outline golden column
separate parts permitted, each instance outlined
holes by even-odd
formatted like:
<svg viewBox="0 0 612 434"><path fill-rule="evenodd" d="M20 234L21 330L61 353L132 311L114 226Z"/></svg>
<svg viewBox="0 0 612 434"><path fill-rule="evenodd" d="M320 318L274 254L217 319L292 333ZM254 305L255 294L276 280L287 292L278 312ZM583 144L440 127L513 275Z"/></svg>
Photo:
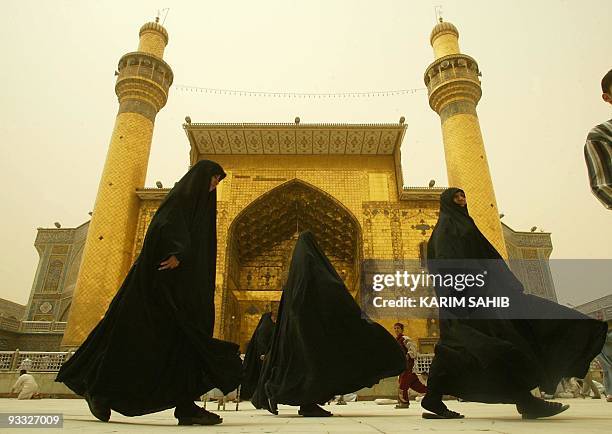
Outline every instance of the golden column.
<svg viewBox="0 0 612 434"><path fill-rule="evenodd" d="M165 105L173 76L170 66L162 60L164 49L168 42L168 32L157 21L144 24L141 28L138 51L126 54L119 61L115 91L118 97L119 107L90 223L82 261L77 280L66 330L62 343L62 348L73 348L79 346L103 316L108 306L129 270L139 208L139 202L134 190L144 187L156 113Z"/></svg>
<svg viewBox="0 0 612 434"><path fill-rule="evenodd" d="M455 25L441 20L432 30L430 41L434 51L435 61L427 68L424 78L428 90L430 107L439 114L441 121L449 185L462 188L466 193L470 213L482 232L497 249L503 257L507 256L497 205L476 109L477 104L482 94L479 78L480 74L477 62L469 56L460 53L458 41L459 34Z"/></svg>

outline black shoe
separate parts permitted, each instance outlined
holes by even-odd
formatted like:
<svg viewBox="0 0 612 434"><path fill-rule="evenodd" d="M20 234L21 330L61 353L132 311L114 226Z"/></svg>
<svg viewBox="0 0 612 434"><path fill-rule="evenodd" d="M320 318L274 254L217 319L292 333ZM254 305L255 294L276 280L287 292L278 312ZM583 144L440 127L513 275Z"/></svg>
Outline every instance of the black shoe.
<svg viewBox="0 0 612 434"><path fill-rule="evenodd" d="M461 414L447 409L445 410L444 410L439 413L424 413L422 414L422 418L427 419L461 419L465 416Z"/></svg>
<svg viewBox="0 0 612 434"><path fill-rule="evenodd" d="M425 419L460 419L465 417L462 414L449 410L444 403L440 400L433 399L431 396L426 395L421 401L421 407L427 410L432 413L423 413L422 416Z"/></svg>
<svg viewBox="0 0 612 434"><path fill-rule="evenodd" d="M199 408L197 413L193 415L189 416L183 416L177 417L178 421L178 425L214 425L222 423L223 419L221 417L202 408Z"/></svg>
<svg viewBox="0 0 612 434"><path fill-rule="evenodd" d="M330 417L334 415L330 412L325 410L319 406L315 404L311 405L305 406L300 406L300 409L298 410L298 414L304 417Z"/></svg>
<svg viewBox="0 0 612 434"><path fill-rule="evenodd" d="M278 407L276 402L269 390L268 383L264 384L264 391L267 398L267 401L268 405L266 409L271 413L275 415L278 415Z"/></svg>
<svg viewBox="0 0 612 434"><path fill-rule="evenodd" d="M93 416L99 420L104 422L108 422L110 418L111 412L110 406L101 399L90 396L89 393L85 393L84 396L88 405L89 409Z"/></svg>
<svg viewBox="0 0 612 434"><path fill-rule="evenodd" d="M523 419L535 419L554 416L568 409L569 405L556 402L551 402L536 398L525 404L516 404L517 410L521 415Z"/></svg>
<svg viewBox="0 0 612 434"><path fill-rule="evenodd" d="M218 417L217 418L209 416L203 415L199 415L195 416L178 418L178 425L184 426L197 425L212 425L221 424L223 421L223 419Z"/></svg>

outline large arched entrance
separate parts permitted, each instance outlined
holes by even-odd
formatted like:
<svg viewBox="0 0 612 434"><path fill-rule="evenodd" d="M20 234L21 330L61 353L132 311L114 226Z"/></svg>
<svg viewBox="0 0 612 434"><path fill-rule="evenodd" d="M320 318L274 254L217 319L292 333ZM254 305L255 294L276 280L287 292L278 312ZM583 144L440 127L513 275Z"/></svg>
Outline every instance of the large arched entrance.
<svg viewBox="0 0 612 434"><path fill-rule="evenodd" d="M224 339L239 343L243 352L261 315L272 308L277 310L283 284L289 267L292 250L298 233L305 230L312 232L353 295L357 295L359 284L359 266L361 258L361 230L358 221L340 202L321 190L300 180L292 180L275 188L255 200L236 217L229 228L227 250L221 325Z"/></svg>

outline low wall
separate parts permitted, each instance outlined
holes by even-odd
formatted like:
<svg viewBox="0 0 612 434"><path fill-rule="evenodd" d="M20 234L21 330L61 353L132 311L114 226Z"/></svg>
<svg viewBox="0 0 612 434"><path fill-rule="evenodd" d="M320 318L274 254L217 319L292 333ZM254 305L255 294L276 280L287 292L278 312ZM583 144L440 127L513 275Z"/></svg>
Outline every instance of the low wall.
<svg viewBox="0 0 612 434"><path fill-rule="evenodd" d="M39 392L43 398L81 398L61 383L54 382L58 372L30 372L34 377L39 386ZM373 400L377 398L396 398L398 385L397 381L397 377L390 377L382 380L377 384L370 388L363 388L356 392L359 400ZM15 394L10 395L10 389L16 381L19 376L18 372L13 371L11 372L0 372L0 397L15 397Z"/></svg>
<svg viewBox="0 0 612 434"><path fill-rule="evenodd" d="M39 386L39 392L43 398L81 398L69 389L62 383L54 382L58 372L29 372L35 379ZM0 397L16 397L16 394L10 394L11 388L15 383L19 376L19 372L14 371L10 372L0 372Z"/></svg>

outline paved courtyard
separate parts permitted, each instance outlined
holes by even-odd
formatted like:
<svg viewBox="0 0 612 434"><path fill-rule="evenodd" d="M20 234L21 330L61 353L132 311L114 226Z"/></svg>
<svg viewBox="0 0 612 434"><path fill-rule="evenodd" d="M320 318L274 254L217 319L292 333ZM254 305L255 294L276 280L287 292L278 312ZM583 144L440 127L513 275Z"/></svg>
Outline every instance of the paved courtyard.
<svg viewBox="0 0 612 434"><path fill-rule="evenodd" d="M422 431L454 433L458 432L473 433L487 431L495 433L609 433L612 429L612 404L603 400L583 399L567 399L562 401L571 405L570 409L558 416L545 420L525 421L520 418L512 405L491 405L449 401L449 407L465 414L466 420L422 420L421 415L422 411L418 403L413 403L411 408L398 410L389 405L377 405L372 402L352 402L345 406L330 405L325 407L335 413L335 417L319 419L298 417L294 407L281 406L279 416L274 416L264 411L254 410L249 402L241 403L239 412L233 411L234 405L228 405L228 410L218 412L224 419L224 423L216 426L192 427L177 427L171 410L145 416L129 418L113 412L110 423L99 422L91 416L84 400L74 399L49 399L26 401L18 401L14 399L0 399L0 413L62 413L64 417L64 431L84 433L153 432L205 431L219 433L398 433ZM19 428L18 433L40 432L40 428L36 429ZM216 405L209 404L208 410L216 410ZM44 432L59 431L47 428ZM3 433L11 431L0 428Z"/></svg>

